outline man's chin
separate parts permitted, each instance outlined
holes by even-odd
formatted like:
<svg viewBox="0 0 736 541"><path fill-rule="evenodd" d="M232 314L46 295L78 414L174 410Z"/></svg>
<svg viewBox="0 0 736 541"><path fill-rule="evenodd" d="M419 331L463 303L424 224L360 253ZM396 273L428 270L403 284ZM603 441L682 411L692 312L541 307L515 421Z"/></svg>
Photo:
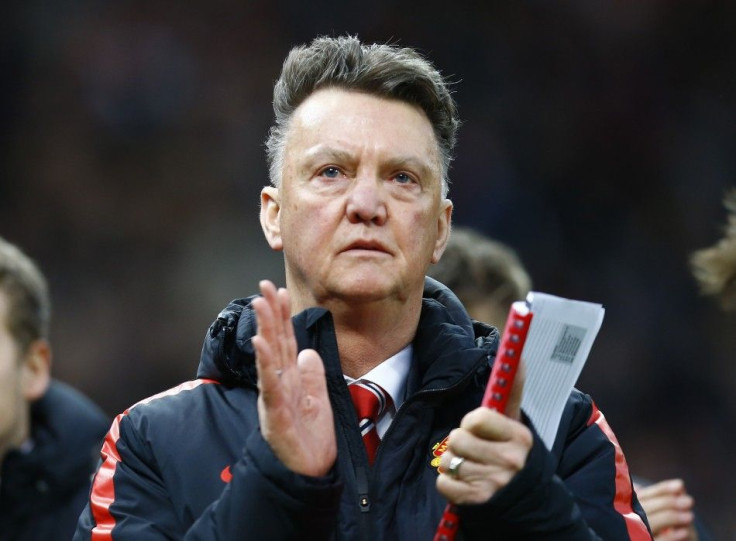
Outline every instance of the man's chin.
<svg viewBox="0 0 736 541"><path fill-rule="evenodd" d="M344 300L350 302L359 302L363 303L368 302L376 302L391 297L389 288L383 288L367 286L363 283L358 286L340 289L339 296Z"/></svg>
<svg viewBox="0 0 736 541"><path fill-rule="evenodd" d="M383 281L372 276L370 279L356 279L341 283L340 287L335 289L339 298L348 303L366 303L379 302L387 300L399 300L406 295L405 288L401 288L395 281Z"/></svg>

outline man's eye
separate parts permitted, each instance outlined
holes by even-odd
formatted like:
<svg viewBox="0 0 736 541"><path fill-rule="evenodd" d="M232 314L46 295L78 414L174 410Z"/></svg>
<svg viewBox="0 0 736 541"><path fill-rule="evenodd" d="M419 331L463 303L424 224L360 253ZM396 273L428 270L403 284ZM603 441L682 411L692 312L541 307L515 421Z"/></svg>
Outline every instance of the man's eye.
<svg viewBox="0 0 736 541"><path fill-rule="evenodd" d="M408 174L404 173L398 173L394 178L398 183L402 184L411 183L413 180Z"/></svg>
<svg viewBox="0 0 736 541"><path fill-rule="evenodd" d="M323 169L320 175L329 178L336 178L340 175L340 171L338 168L330 166Z"/></svg>

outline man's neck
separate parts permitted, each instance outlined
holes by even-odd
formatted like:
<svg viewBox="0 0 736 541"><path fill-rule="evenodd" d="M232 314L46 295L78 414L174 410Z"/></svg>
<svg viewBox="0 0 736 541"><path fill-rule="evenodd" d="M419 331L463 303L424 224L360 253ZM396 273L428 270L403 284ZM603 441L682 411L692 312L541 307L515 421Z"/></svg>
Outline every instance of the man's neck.
<svg viewBox="0 0 736 541"><path fill-rule="evenodd" d="M421 311L423 282L410 291L409 287L403 289L401 296L389 296L372 300L362 300L325 294L317 299L312 291L301 289L289 282L301 283L297 280L290 280L287 270L287 288L290 292L292 315L312 306L321 306L331 313L334 325L343 374L357 379L411 343L415 336Z"/></svg>
<svg viewBox="0 0 736 541"><path fill-rule="evenodd" d="M339 354L343 373L354 378L358 378L365 374L382 362L392 356L412 342L416 332L422 303L406 304L399 307L389 307L376 305L345 308L344 306L330 307L334 322Z"/></svg>

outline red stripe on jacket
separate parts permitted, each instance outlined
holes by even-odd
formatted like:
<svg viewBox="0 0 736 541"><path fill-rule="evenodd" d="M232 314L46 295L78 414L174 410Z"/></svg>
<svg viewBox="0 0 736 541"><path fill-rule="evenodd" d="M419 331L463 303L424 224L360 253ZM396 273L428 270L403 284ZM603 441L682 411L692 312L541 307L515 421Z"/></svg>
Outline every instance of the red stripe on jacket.
<svg viewBox="0 0 736 541"><path fill-rule="evenodd" d="M588 427L594 423L598 427L614 446L615 452L615 479L616 493L614 499L614 509L623 516L630 539L634 541L643 540L651 540L652 538L645 524L639 515L634 511L632 506L633 494L629 471L624 454L614 433L602 413L593 402L592 406L593 410L587 423Z"/></svg>
<svg viewBox="0 0 736 541"><path fill-rule="evenodd" d="M115 418L102 446L101 453L102 462L95 475L90 496L90 508L95 521L95 526L91 533L91 541L112 541L112 531L115 525L115 520L110 511L110 506L115 502L115 489L113 479L117 466L121 459L116 446L120 436L120 422L131 410L140 404L144 404L163 397L175 395L183 391L191 390L204 383L218 383L214 380L206 379L200 379L183 383L178 386L147 398L133 405Z"/></svg>

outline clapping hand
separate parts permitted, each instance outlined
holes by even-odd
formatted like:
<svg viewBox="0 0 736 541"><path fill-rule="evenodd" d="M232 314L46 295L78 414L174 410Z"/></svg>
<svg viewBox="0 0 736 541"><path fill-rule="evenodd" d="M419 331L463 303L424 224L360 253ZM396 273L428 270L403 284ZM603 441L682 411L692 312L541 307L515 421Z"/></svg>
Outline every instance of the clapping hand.
<svg viewBox="0 0 736 541"><path fill-rule="evenodd" d="M258 332L253 338L258 374L258 413L262 434L277 456L288 468L297 473L312 476L319 476L327 474L336 460L337 449L332 410L327 390L324 367L320 355L314 350L308 349L297 353L297 345L291 319L289 295L285 288L277 289L271 281L264 280L259 284L262 296L251 302L257 318Z"/></svg>

